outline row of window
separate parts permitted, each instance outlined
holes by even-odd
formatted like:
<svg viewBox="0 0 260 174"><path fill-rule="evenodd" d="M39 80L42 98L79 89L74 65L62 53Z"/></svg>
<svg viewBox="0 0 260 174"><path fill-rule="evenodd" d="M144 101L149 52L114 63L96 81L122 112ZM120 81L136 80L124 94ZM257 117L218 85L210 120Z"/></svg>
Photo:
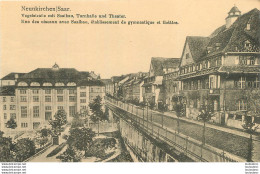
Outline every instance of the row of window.
<svg viewBox="0 0 260 174"><path fill-rule="evenodd" d="M90 92L104 92L104 87L102 88L95 88L91 87L90 90ZM77 90L75 89L69 89L69 94L76 94L77 92ZM45 92L43 93L47 94L51 94L52 92L52 90L50 89L46 89L44 90ZM58 95L59 94L63 94L64 92L64 90L62 89L56 89ZM33 89L32 92L32 94L39 94L39 89ZM25 89L20 89L20 94L26 94L27 92L27 90ZM80 87L80 89L84 89L87 87ZM87 93L85 92L80 92L83 93Z"/></svg>
<svg viewBox="0 0 260 174"><path fill-rule="evenodd" d="M45 92L43 93L47 94L51 94L52 92L52 90L50 89L46 89L44 90ZM69 94L76 94L76 89L69 89ZM39 89L33 89L32 92L32 94L39 94ZM62 89L57 89L56 92L57 90L57 94L63 94L64 92L64 90ZM26 94L27 92L27 90L25 89L20 89L20 94Z"/></svg>
<svg viewBox="0 0 260 174"><path fill-rule="evenodd" d="M16 110L16 105L10 105L10 110ZM7 110L7 105L3 105L3 110Z"/></svg>
<svg viewBox="0 0 260 174"><path fill-rule="evenodd" d="M222 65L222 60L220 56L219 58L213 59L209 61L207 60L202 62L195 65L195 64L183 67L180 68L180 73L183 74L184 74L197 71L204 69L205 69L218 66Z"/></svg>
<svg viewBox="0 0 260 174"><path fill-rule="evenodd" d="M16 119L16 113L10 113L10 118ZM4 119L7 119L7 113L4 113Z"/></svg>
<svg viewBox="0 0 260 174"><path fill-rule="evenodd" d="M28 114L28 111L27 106L21 106L21 117L23 118L27 118ZM40 116L39 110L39 106L33 106L33 117L36 118ZM74 116L76 112L76 106L69 106L69 116ZM51 106L46 106L45 109L46 111L50 111L52 109ZM57 108L58 110L62 110L65 108L62 106L58 106ZM50 113L52 112L47 112ZM46 118L46 113L45 116Z"/></svg>
<svg viewBox="0 0 260 174"><path fill-rule="evenodd" d="M15 102L15 97L10 97L10 102ZM2 100L3 102L7 102L7 97L3 97Z"/></svg>
<svg viewBox="0 0 260 174"><path fill-rule="evenodd" d="M69 102L76 102L76 96L69 96ZM20 96L20 101L23 102L27 102L27 96ZM57 96L57 100L58 102L62 102L64 101L64 97L62 96ZM45 96L45 102L50 102L52 101L51 98L52 100L51 96ZM39 96L33 96L33 102L39 102Z"/></svg>

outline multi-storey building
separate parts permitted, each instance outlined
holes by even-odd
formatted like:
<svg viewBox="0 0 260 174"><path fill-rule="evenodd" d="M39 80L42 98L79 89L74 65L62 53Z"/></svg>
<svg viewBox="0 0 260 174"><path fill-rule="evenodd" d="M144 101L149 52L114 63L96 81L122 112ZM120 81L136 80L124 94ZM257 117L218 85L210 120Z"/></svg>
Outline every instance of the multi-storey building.
<svg viewBox="0 0 260 174"><path fill-rule="evenodd" d="M27 130L33 130L48 124L48 121L53 118L54 114L59 110L66 110L68 121L71 121L76 112L80 112L84 110L88 110L88 106L91 101L98 96L104 97L105 93L105 85L92 74L94 73L82 72L72 68L61 68L56 64L51 68L39 68L27 73L18 76L12 73L2 79L2 85L9 81L11 85L5 85L1 88L0 97L1 103L0 112L3 116L0 117L1 130L9 129L4 125L12 116L18 124L16 130L20 131ZM18 78L13 78L14 76Z"/></svg>
<svg viewBox="0 0 260 174"><path fill-rule="evenodd" d="M123 97L125 100L139 102L143 102L143 98L142 93L143 95L143 90L142 86L144 83L144 78L147 77L148 73L143 72L140 72L136 73L129 74L126 76L129 76L128 80L123 83L122 86L122 91Z"/></svg>
<svg viewBox="0 0 260 174"><path fill-rule="evenodd" d="M215 121L222 124L231 125L241 129L241 121L246 118L252 120L259 120L260 107L259 97L260 99L260 54L259 49L260 17L260 13L258 9L254 9L243 15L240 12L237 7L233 7L228 14L226 20L226 24L217 29L208 37L187 36L181 58L179 79L181 82L181 94L185 97L186 111L186 116L196 118L200 109L201 105L209 105L211 109L215 114Z"/></svg>
<svg viewBox="0 0 260 174"><path fill-rule="evenodd" d="M144 84L141 86L144 88L143 93L143 98L144 102L148 103L152 103L158 106L158 102L163 102L164 98L163 79L163 75L166 74L177 71L179 66L180 60L179 58L158 58L153 57L151 60L150 68L148 77L144 79Z"/></svg>
<svg viewBox="0 0 260 174"><path fill-rule="evenodd" d="M115 90L114 85L114 84L111 79L103 79L101 80L105 85L105 93L110 95L113 96L114 94L114 88Z"/></svg>

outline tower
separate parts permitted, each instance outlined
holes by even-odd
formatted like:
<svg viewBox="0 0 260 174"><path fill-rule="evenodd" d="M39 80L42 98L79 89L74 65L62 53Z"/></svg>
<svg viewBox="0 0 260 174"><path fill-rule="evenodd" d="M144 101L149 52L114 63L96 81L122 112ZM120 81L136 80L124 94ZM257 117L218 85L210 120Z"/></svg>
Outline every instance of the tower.
<svg viewBox="0 0 260 174"><path fill-rule="evenodd" d="M241 12L234 4L234 8L233 6L229 12L228 11L228 16L226 18L226 28L229 28L236 20L240 15L241 17Z"/></svg>

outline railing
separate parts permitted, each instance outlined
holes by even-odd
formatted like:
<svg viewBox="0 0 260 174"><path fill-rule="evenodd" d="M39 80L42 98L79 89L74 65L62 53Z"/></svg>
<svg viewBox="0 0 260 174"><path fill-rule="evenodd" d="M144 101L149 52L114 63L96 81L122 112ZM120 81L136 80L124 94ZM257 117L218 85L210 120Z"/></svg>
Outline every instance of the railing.
<svg viewBox="0 0 260 174"><path fill-rule="evenodd" d="M166 142L170 145L173 145L176 149L181 151L185 153L189 157L197 161L220 162L245 162L245 159L216 148L208 145L202 145L202 143L192 138L176 132L176 130L169 129L163 126L163 115L161 118L157 118L161 116L153 116L152 111L146 108L141 108L137 106L112 99L106 97L106 102L111 105L115 107L119 108L129 113L129 118L131 122L147 133L151 135L152 137L160 139ZM155 120L161 119L161 124L153 122L154 118Z"/></svg>

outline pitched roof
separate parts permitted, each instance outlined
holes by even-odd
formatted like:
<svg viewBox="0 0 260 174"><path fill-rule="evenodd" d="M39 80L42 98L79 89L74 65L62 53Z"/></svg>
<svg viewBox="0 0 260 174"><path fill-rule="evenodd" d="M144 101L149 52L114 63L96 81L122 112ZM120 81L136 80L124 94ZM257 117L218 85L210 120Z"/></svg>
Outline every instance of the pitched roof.
<svg viewBox="0 0 260 174"><path fill-rule="evenodd" d="M235 50L242 50L243 52L244 46L244 42L248 40L253 46L255 52L259 52L260 36L260 11L256 8L241 16L228 28L222 26L217 29L208 37L188 36L186 39L186 41L189 45L194 62L198 62L220 53L231 52L238 52ZM250 25L250 30L246 30L248 22ZM211 50L207 54L207 48Z"/></svg>
<svg viewBox="0 0 260 174"><path fill-rule="evenodd" d="M166 68L166 69L169 68L177 68L179 66L180 60L179 58L167 58L157 57L153 57L151 60L151 65L153 68L155 77L156 76L162 76L164 73L163 69Z"/></svg>
<svg viewBox="0 0 260 174"><path fill-rule="evenodd" d="M25 74L26 73L18 73L12 72L14 73L10 73L2 78L1 80L15 80L15 76L17 73L18 77L19 78Z"/></svg>
<svg viewBox="0 0 260 174"><path fill-rule="evenodd" d="M196 63L196 61L197 61L206 54L206 47L208 44L210 40L210 38L208 37L192 36L188 36L186 39L187 43L189 46L192 57Z"/></svg>
<svg viewBox="0 0 260 174"><path fill-rule="evenodd" d="M101 79L101 80L105 85L108 84L112 84L112 80L110 79Z"/></svg>
<svg viewBox="0 0 260 174"><path fill-rule="evenodd" d="M80 81L79 81L77 85L80 86L105 86L105 84L100 80L82 80Z"/></svg>
<svg viewBox="0 0 260 174"><path fill-rule="evenodd" d="M230 13L241 12L235 5L234 8L233 6L229 12Z"/></svg>
<svg viewBox="0 0 260 174"><path fill-rule="evenodd" d="M1 87L0 90L0 96L14 96L15 94L15 86L3 86L5 87Z"/></svg>

